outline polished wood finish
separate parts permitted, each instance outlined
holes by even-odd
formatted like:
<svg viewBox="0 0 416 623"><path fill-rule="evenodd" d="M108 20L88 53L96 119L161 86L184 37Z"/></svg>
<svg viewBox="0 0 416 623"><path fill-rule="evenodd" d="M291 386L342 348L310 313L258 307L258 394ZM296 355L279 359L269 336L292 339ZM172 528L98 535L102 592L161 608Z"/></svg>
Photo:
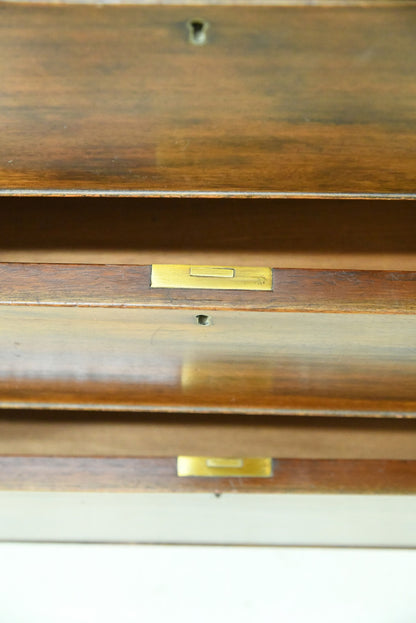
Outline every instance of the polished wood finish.
<svg viewBox="0 0 416 623"><path fill-rule="evenodd" d="M395 494L416 493L416 461L406 461L299 460L286 459L274 461L273 478L177 478L176 473L176 458L147 459L141 458L89 458L37 457L0 457L0 489L19 491L82 491L153 492L204 492L217 494L245 492L274 493L364 493Z"/></svg>
<svg viewBox="0 0 416 623"><path fill-rule="evenodd" d="M36 5L0 4L0 54L5 60L0 97L0 189L3 194L101 195L214 196L416 197L416 127L414 114L416 50L414 43L416 5L392 2L382 7L367 2L364 6L243 7L198 6L198 17L209 22L206 46L190 44L187 22L196 15L193 7Z"/></svg>
<svg viewBox="0 0 416 623"><path fill-rule="evenodd" d="M280 268L361 270L416 271L416 230L415 203L410 201L332 200L248 200L175 199L28 198L3 197L0 203L0 262L112 264L196 264L250 266L276 266Z"/></svg>
<svg viewBox="0 0 416 623"><path fill-rule="evenodd" d="M287 415L416 416L416 276L414 272L273 270L274 290L269 292L163 289L150 287L150 266L130 266L0 264L0 407L63 408L210 413L241 413ZM209 314L210 327L197 324L198 314Z"/></svg>
<svg viewBox="0 0 416 623"><path fill-rule="evenodd" d="M66 491L255 492L416 493L416 221L412 199L416 199L415 48L416 2L320 0L310 7L296 0L273 0L274 7L199 6L197 17L208 24L206 45L192 45L188 23L197 10L187 0L180 7L56 5L0 3L0 51L5 59L0 96L0 263L0 278L0 490ZM150 289L150 263L173 263L276 266L272 293ZM177 478L175 455L276 456L271 479L217 478ZM196 323L199 313L210 315L209 327Z"/></svg>
<svg viewBox="0 0 416 623"><path fill-rule="evenodd" d="M211 318L210 326L199 325L196 318L201 308L190 308L186 308L139 308L38 305L0 305L0 406L5 407L64 408L184 412L359 416L416 416L416 318L415 314L311 313L257 311L207 310ZM107 295L111 306L111 279Z"/></svg>
<svg viewBox="0 0 416 623"><path fill-rule="evenodd" d="M115 414L48 412L43 413L3 411L0 418L0 456L117 457L169 457L183 455L234 457L274 457L294 459L375 459L416 460L416 419L384 419L289 417L234 416L204 416L145 414L130 416Z"/></svg>
<svg viewBox="0 0 416 623"><path fill-rule="evenodd" d="M151 266L54 265L7 263L0 265L0 305L64 306L136 308L235 310L253 310L288 312L357 312L414 314L416 310L416 271L346 271L324 270L273 269L273 292L224 291L172 288L150 288Z"/></svg>

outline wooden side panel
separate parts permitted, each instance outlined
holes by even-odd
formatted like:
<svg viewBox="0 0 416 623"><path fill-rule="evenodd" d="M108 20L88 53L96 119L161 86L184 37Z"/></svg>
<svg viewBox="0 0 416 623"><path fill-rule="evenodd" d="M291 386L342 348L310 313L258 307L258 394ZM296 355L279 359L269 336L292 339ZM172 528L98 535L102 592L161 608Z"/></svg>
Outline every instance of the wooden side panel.
<svg viewBox="0 0 416 623"><path fill-rule="evenodd" d="M0 191L4 194L123 194L157 196L303 196L416 197L415 45L416 6L392 2L386 6L288 7L199 7L198 16L208 24L206 45L192 45L187 24L196 12L189 7L36 5L1 3L0 8L0 55L3 59L0 101Z"/></svg>

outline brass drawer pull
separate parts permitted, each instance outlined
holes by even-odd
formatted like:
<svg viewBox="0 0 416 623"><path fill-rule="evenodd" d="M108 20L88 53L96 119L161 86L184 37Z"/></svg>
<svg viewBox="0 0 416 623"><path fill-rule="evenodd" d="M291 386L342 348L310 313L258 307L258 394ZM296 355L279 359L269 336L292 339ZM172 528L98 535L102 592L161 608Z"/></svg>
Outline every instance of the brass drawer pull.
<svg viewBox="0 0 416 623"><path fill-rule="evenodd" d="M172 288L238 290L272 290L272 269L265 267L232 267L210 266L174 265L152 264L151 288Z"/></svg>
<svg viewBox="0 0 416 623"><path fill-rule="evenodd" d="M199 476L206 477L252 477L267 478L272 476L272 458L229 458L207 457L185 456L179 456L177 460L177 475L180 477Z"/></svg>

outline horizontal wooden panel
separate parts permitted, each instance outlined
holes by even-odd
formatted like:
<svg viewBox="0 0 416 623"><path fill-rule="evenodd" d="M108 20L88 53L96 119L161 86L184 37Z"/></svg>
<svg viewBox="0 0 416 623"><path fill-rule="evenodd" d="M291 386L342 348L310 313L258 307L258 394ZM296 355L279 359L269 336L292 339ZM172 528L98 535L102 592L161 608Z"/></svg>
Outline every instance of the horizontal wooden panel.
<svg viewBox="0 0 416 623"><path fill-rule="evenodd" d="M416 273L411 271L354 271L273 269L273 292L196 290L176 288L150 288L151 266L121 266L0 263L0 305L29 305L138 308L174 308L277 311L346 312L395 313L408 314L416 312Z"/></svg>
<svg viewBox="0 0 416 623"><path fill-rule="evenodd" d="M296 6L300 7L309 6L335 7L350 6L368 7L405 6L411 6L415 0L238 0L238 6L281 6L285 7ZM181 0L180 6L193 6L228 5L235 6L235 0L194 0ZM178 0L123 0L122 5L172 5L176 6L179 4ZM91 0L61 0L60 4L76 4L74 5L91 4L96 5L98 3ZM98 0L100 5L119 5L121 0ZM26 4L39 4L39 0L2 0L15 3L22 2ZM42 4L55 4L55 0L42 0Z"/></svg>
<svg viewBox="0 0 416 623"><path fill-rule="evenodd" d="M266 266L289 268L416 271L416 203L409 201L384 202L367 200L243 200L181 199L27 198L3 197L0 206L0 262L127 264L147 264L159 263Z"/></svg>
<svg viewBox="0 0 416 623"><path fill-rule="evenodd" d="M8 61L3 67L0 100L1 143L0 148L0 191L5 194L116 194L183 196L295 196L416 197L415 45L416 6L392 2L389 6L323 7L198 7L198 18L209 23L206 45L192 45L187 24L196 12L188 7L35 5L0 4L0 55Z"/></svg>
<svg viewBox="0 0 416 623"><path fill-rule="evenodd" d="M273 478L178 478L176 474L176 458L140 459L23 457L0 457L0 489L4 491L82 491L153 492L211 492L217 494L231 492L276 493L281 492L330 493L374 493L385 494L416 493L416 461L314 460L274 460Z"/></svg>
<svg viewBox="0 0 416 623"><path fill-rule="evenodd" d="M31 306L2 305L0 309L0 405L4 407L71 408L149 411L247 413L378 416L416 414L416 314L279 313L211 310L209 327L197 323L197 309L173 309Z"/></svg>
<svg viewBox="0 0 416 623"><path fill-rule="evenodd" d="M232 457L269 457L307 459L375 459L416 460L416 419L305 418L246 416L164 416L155 414L127 416L117 414L67 413L53 412L40 414L31 412L5 411L0 416L0 456L117 457L169 457L181 455Z"/></svg>

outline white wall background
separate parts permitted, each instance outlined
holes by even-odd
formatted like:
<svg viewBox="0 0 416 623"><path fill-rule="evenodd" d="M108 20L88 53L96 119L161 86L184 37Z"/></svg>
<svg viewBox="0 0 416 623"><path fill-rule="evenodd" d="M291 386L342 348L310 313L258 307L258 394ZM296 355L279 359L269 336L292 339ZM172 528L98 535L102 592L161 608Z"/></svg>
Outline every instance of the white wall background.
<svg viewBox="0 0 416 623"><path fill-rule="evenodd" d="M33 544L1 543L0 548L0 623L120 623L152 622L187 623L242 623L268 621L287 623L416 623L416 550L227 547L195 546Z"/></svg>

